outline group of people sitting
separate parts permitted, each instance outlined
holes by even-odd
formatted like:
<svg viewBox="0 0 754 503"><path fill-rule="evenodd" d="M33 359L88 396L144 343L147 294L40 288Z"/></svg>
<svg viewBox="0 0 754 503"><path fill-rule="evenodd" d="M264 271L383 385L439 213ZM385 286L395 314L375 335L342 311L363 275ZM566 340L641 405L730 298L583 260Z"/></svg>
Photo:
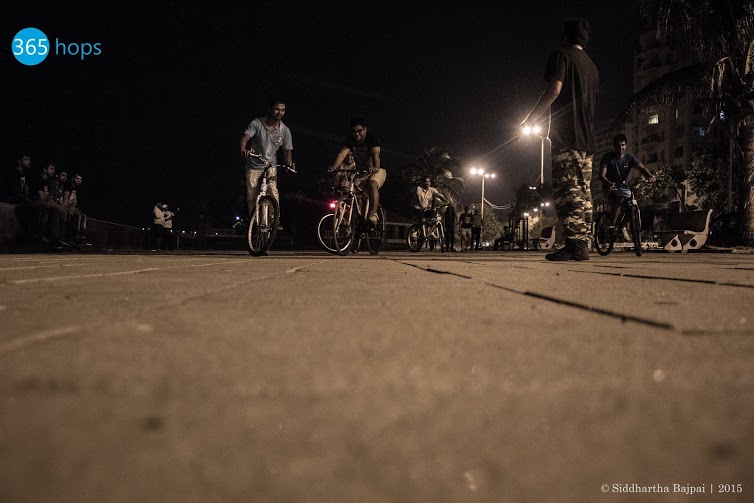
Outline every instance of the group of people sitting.
<svg viewBox="0 0 754 503"><path fill-rule="evenodd" d="M0 192L4 202L17 205L20 210L17 214L22 225L20 238L22 242L40 243L46 251L56 251L88 244L86 238L87 216L79 207L79 189L83 181L82 174L75 172L70 178L67 168L58 168L51 161L40 171L33 171L31 156L26 152L18 156L16 166L3 177Z"/></svg>

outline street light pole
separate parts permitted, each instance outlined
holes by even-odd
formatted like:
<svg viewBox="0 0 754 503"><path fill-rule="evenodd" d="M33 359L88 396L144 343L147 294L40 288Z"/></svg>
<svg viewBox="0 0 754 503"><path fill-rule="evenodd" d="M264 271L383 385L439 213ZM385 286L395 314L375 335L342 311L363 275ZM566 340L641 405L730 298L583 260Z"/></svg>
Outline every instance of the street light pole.
<svg viewBox="0 0 754 503"><path fill-rule="evenodd" d="M540 176L539 178L540 186L544 186L544 142L546 138L550 143L551 141L549 138L540 134L541 128L540 126L536 126L530 127L528 126L523 128L523 134L528 135L533 134L539 137L541 141L540 160Z"/></svg>
<svg viewBox="0 0 754 503"><path fill-rule="evenodd" d="M485 178L490 175L487 175L486 174L482 176L482 189L481 210L481 216L483 222L484 216L484 196Z"/></svg>
<svg viewBox="0 0 754 503"><path fill-rule="evenodd" d="M485 170L482 168L478 168L472 167L469 172L473 175L478 175L482 178L482 183L481 204L481 208L480 215L483 222L484 215L484 203L485 199L484 197L485 187L485 178L495 178L497 174L493 173L485 173ZM480 236L481 234L481 228L480 230Z"/></svg>

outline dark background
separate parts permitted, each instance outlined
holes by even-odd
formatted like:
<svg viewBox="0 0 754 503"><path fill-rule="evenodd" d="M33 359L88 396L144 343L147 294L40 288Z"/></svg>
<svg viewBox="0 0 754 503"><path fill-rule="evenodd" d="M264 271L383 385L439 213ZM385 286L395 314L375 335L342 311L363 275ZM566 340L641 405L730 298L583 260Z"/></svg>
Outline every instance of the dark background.
<svg viewBox="0 0 754 503"><path fill-rule="evenodd" d="M495 170L499 176L485 185L486 197L497 205L510 203L517 186L538 180L540 139L518 137L518 125L544 89L543 72L549 50L560 44L562 18L583 15L592 22L593 38L587 49L601 72L599 122L606 126L631 96L633 51L641 30L631 2L563 1L525 2L515 8L503 3L467 3L448 8L435 3L315 2L299 6L255 2L232 8L195 8L177 4L58 7L2 7L2 69L3 165L10 170L20 150L30 152L35 171L50 162L85 175L80 204L92 217L140 226L150 224L152 204L159 199L181 209L175 228L189 229L203 213L214 226L229 227L244 200L238 141L249 121L262 114L271 95L283 96L287 101L286 124L292 129L298 174L281 178L281 193L298 193L315 203L328 197L317 190L317 181L331 163L354 115L366 116L370 130L383 138L383 161L389 172L382 199L391 211L405 212L394 185L398 169L432 146L441 146L468 165ZM31 68L17 62L11 52L11 39L22 27L39 27L53 41L101 43L102 55L84 58L53 55ZM463 201L470 204L479 200L480 181L469 177Z"/></svg>

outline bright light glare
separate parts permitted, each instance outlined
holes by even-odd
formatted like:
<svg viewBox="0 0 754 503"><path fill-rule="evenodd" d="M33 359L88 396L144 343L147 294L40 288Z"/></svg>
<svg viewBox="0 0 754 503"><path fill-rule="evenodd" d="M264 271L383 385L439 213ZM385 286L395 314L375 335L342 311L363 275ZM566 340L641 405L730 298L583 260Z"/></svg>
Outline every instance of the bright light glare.
<svg viewBox="0 0 754 503"><path fill-rule="evenodd" d="M537 125L532 128L532 132L535 134L539 134L541 132L542 128L539 126Z"/></svg>
<svg viewBox="0 0 754 503"><path fill-rule="evenodd" d="M336 208L337 204L337 202L335 201L330 201L329 203L329 207L333 209Z"/></svg>
<svg viewBox="0 0 754 503"><path fill-rule="evenodd" d="M527 135L531 134L532 130L533 129L529 126L524 126L522 129L522 131L524 135Z"/></svg>

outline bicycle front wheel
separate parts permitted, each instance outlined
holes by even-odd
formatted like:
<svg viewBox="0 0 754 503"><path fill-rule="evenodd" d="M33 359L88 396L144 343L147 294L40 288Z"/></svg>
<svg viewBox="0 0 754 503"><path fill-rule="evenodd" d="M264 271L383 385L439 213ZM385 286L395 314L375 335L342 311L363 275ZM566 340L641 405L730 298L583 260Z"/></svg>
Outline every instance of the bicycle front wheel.
<svg viewBox="0 0 754 503"><path fill-rule="evenodd" d="M417 252L422 248L423 242L421 235L421 230L419 224L414 223L409 229L407 237L407 243L409 250L413 252Z"/></svg>
<svg viewBox="0 0 754 503"><path fill-rule="evenodd" d="M632 236L633 243L636 256L642 256L641 237L641 227L639 211L637 207L632 205L630 212L630 228Z"/></svg>
<svg viewBox="0 0 754 503"><path fill-rule="evenodd" d="M317 237L319 242L324 249L330 253L337 253L333 236L333 223L334 213L328 213L321 218L317 227Z"/></svg>
<svg viewBox="0 0 754 503"><path fill-rule="evenodd" d="M368 227L366 231L366 242L370 255L377 255L380 251L384 242L385 236L385 227L386 229L384 211L381 205L378 205L377 212L378 219L377 223L367 222Z"/></svg>
<svg viewBox="0 0 754 503"><path fill-rule="evenodd" d="M594 244L597 251L600 255L605 256L609 254L612 250L614 245L615 235L608 232L608 228L610 224L611 220L610 216L608 212L599 213L595 222Z"/></svg>
<svg viewBox="0 0 754 503"><path fill-rule="evenodd" d="M352 205L343 199L339 199L333 217L333 239L335 251L338 255L345 256L350 250L354 236L352 221Z"/></svg>
<svg viewBox="0 0 754 503"><path fill-rule="evenodd" d="M441 251L442 254L446 251L445 242L445 232L442 223L438 223L437 230L438 237Z"/></svg>
<svg viewBox="0 0 754 503"><path fill-rule="evenodd" d="M247 228L247 248L250 254L254 256L259 256L267 254L275 238L279 220L279 207L277 202L272 196L264 196L259 199L254 212L249 219L249 224Z"/></svg>

